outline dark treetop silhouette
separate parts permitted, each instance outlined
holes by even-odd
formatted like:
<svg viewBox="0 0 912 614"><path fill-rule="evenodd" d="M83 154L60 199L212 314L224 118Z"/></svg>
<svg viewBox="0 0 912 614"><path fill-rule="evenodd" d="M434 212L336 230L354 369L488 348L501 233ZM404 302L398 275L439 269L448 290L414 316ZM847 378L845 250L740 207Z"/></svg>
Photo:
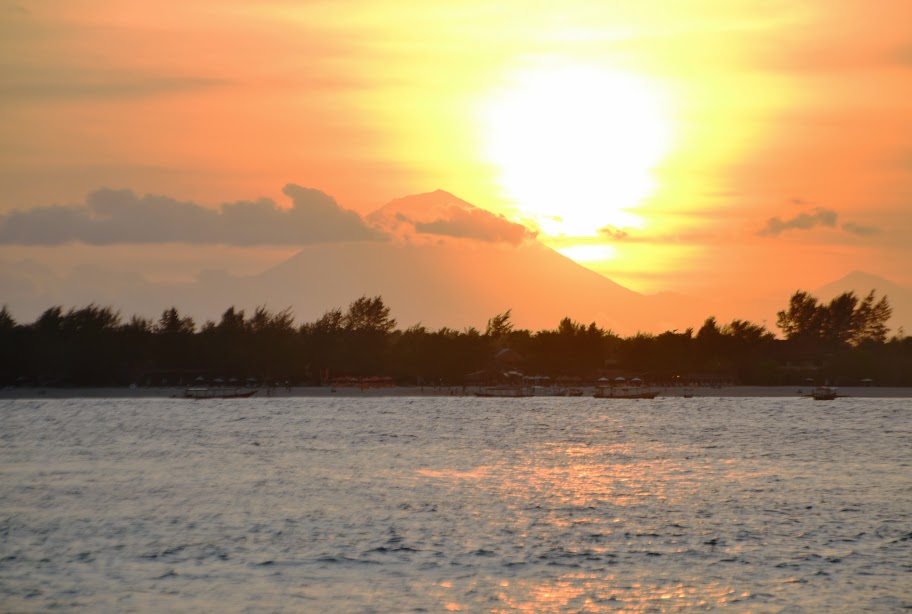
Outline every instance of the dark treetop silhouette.
<svg viewBox="0 0 912 614"><path fill-rule="evenodd" d="M274 312L259 306L251 315L229 306L218 322L208 321L200 327L172 306L155 322L134 315L125 323L114 309L93 304L80 308L50 307L33 324L17 324L5 307L0 312L0 383L6 386L77 386L186 385L194 381L218 379L304 385L325 383L333 378L379 376L406 386L416 383L462 385L470 381L496 382L506 370L582 382L593 381L600 377L636 374L654 383L722 382L759 385L802 385L809 379L847 385L873 380L880 385L912 385L912 339L899 332L888 340L886 322L892 312L886 297L876 300L873 291L862 299L847 291L826 304L799 290L779 314L777 323L785 338L778 339L763 326L738 319L720 326L714 317L707 318L695 335L693 329L621 337L592 323L587 325L564 317L554 329L535 332L513 328L510 309L490 318L483 334L475 328L429 330L419 324L401 331L381 297L360 297L345 310L331 309L315 321L296 325L290 309Z"/></svg>

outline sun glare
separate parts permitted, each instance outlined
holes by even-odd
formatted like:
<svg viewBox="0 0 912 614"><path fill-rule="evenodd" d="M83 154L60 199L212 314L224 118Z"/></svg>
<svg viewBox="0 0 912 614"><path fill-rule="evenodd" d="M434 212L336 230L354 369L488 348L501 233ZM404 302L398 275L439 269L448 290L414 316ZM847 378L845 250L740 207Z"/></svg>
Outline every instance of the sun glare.
<svg viewBox="0 0 912 614"><path fill-rule="evenodd" d="M613 259L616 255L617 249L612 245L603 245L577 245L561 248L557 250L565 256L577 262L583 263L600 262Z"/></svg>
<svg viewBox="0 0 912 614"><path fill-rule="evenodd" d="M513 201L523 214L535 221L546 235L594 236L602 226L641 227L643 222L632 210L653 191L654 181L651 172L667 152L670 144L670 127L662 96L656 87L645 79L626 73L581 66L530 69L515 74L509 85L490 98L483 111L487 160L496 167L504 195Z"/></svg>

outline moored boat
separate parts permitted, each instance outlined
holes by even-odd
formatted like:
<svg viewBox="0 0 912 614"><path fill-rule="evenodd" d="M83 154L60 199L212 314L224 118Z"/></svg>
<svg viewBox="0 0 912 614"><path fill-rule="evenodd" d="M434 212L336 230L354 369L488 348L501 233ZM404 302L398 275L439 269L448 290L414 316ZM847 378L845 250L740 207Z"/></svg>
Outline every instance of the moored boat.
<svg viewBox="0 0 912 614"><path fill-rule="evenodd" d="M475 392L474 395L478 397L509 398L516 398L532 396L531 390L527 391L523 386L493 386L484 388Z"/></svg>
<svg viewBox="0 0 912 614"><path fill-rule="evenodd" d="M656 389L643 386L618 386L610 385L608 386L597 386L595 391L594 398L634 399L653 399L658 395L660 391Z"/></svg>
<svg viewBox="0 0 912 614"><path fill-rule="evenodd" d="M839 396L835 387L825 385L823 386L818 386L812 390L811 397L815 400L834 400Z"/></svg>
<svg viewBox="0 0 912 614"><path fill-rule="evenodd" d="M211 399L230 399L249 398L256 394L257 390L250 390L239 388L224 388L202 387L192 387L186 389L183 398L196 400Z"/></svg>

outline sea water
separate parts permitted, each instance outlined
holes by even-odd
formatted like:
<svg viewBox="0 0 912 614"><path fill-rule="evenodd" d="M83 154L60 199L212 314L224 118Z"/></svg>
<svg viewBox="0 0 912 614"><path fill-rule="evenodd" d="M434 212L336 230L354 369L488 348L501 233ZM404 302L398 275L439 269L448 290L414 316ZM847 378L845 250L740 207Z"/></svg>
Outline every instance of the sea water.
<svg viewBox="0 0 912 614"><path fill-rule="evenodd" d="M891 612L912 609L912 403L909 399L661 398L649 401L560 398L493 399L414 397L295 398L199 401L148 399L6 400L0 408L0 611L70 610L101 612L221 611L234 612L661 612L722 608L742 612Z"/></svg>

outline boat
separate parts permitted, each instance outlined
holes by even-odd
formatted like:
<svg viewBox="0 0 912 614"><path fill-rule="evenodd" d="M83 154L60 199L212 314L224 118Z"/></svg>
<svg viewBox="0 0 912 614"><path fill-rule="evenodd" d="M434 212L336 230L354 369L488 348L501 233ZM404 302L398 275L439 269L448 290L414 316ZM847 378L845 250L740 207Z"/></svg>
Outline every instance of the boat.
<svg viewBox="0 0 912 614"><path fill-rule="evenodd" d="M493 386L484 388L475 392L473 396L480 397L503 398L516 398L532 396L531 391L527 391L523 386Z"/></svg>
<svg viewBox="0 0 912 614"><path fill-rule="evenodd" d="M533 396L545 396L568 397L578 397L583 396L583 390L579 388L561 388L545 388L537 389L533 388Z"/></svg>
<svg viewBox="0 0 912 614"><path fill-rule="evenodd" d="M195 387L186 388L183 398L196 400L211 399L232 399L249 398L256 394L257 390L248 390L240 388Z"/></svg>
<svg viewBox="0 0 912 614"><path fill-rule="evenodd" d="M596 387L594 398L634 399L653 399L658 395L660 391L656 389L642 386L627 386L605 385L600 385Z"/></svg>
<svg viewBox="0 0 912 614"><path fill-rule="evenodd" d="M839 396L835 387L825 385L816 387L812 390L811 397L815 400L834 400Z"/></svg>

